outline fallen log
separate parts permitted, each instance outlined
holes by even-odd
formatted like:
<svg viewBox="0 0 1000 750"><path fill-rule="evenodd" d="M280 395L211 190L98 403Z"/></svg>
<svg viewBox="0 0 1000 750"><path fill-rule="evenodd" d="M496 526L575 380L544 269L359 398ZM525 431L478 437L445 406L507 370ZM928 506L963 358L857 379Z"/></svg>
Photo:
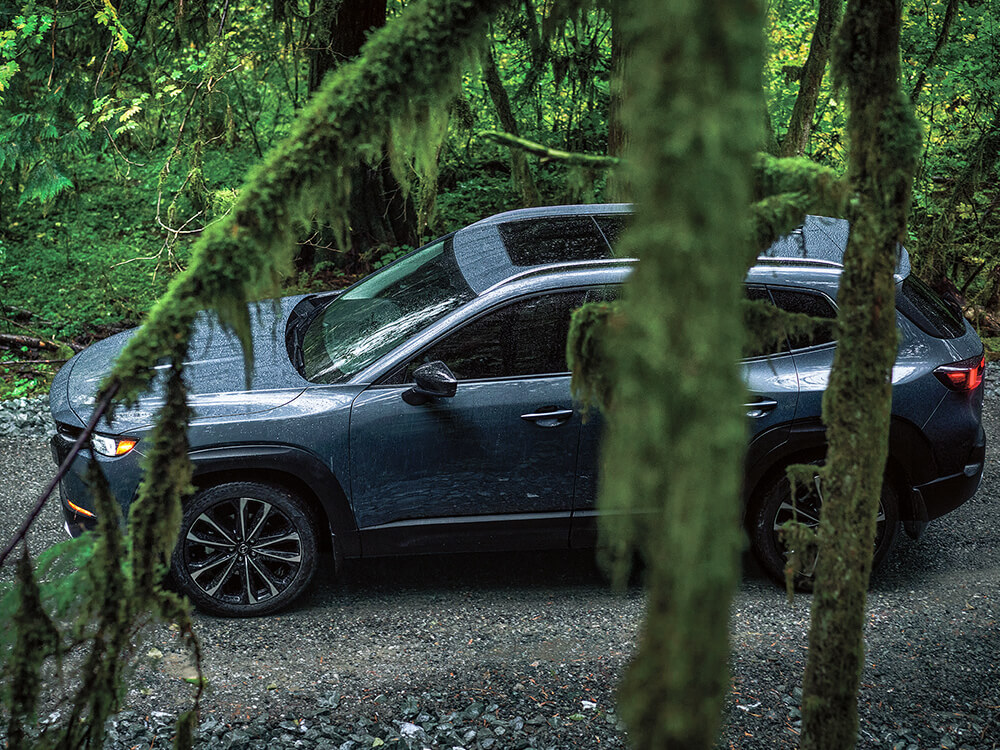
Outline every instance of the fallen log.
<svg viewBox="0 0 1000 750"><path fill-rule="evenodd" d="M27 347L38 350L57 350L62 346L67 346L75 351L81 351L83 347L73 344L61 344L57 342L20 334L0 333L0 345L7 348L22 347Z"/></svg>

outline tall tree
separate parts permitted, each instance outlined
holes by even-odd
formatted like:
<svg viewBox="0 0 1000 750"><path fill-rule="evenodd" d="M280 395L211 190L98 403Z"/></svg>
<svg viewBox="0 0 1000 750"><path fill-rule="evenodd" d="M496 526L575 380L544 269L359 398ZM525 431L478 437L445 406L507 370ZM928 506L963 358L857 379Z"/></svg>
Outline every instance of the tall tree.
<svg viewBox="0 0 1000 750"><path fill-rule="evenodd" d="M494 56L491 38L484 54L482 63L485 82L496 111L498 119L503 130L515 137L520 137L520 130L512 109L509 96L504 86ZM520 196L522 206L539 206L540 198L526 156L521 149L511 148L510 153L512 180Z"/></svg>
<svg viewBox="0 0 1000 750"><path fill-rule="evenodd" d="M621 709L635 748L714 748L728 676L728 625L731 596L737 580L740 542L739 508L742 456L745 450L744 389L737 367L743 338L739 320L743 278L751 255L746 228L749 219L751 158L761 145L762 8L745 0L678 0L665 5L654 0L636 0L626 5L633 56L629 66L624 115L630 130L630 181L638 201L634 227L624 235L622 253L641 257L624 295L625 326L614 342L616 380L603 459L601 502L607 518L620 518L624 527L606 527L612 547L625 556L634 541L647 564L648 602L638 650L626 674L620 693Z"/></svg>
<svg viewBox="0 0 1000 750"><path fill-rule="evenodd" d="M373 164L360 163L345 177L350 183L349 213L350 221L350 241L348 251L352 257L347 263L373 248L416 244L418 240L416 228L417 217L412 204L394 176L385 154ZM311 94L318 90L328 73L358 56L365 41L372 31L385 25L387 17L387 0L319 0L315 51L310 61L309 84ZM327 259L341 257L328 251L333 239L330 232L319 232L321 256Z"/></svg>
<svg viewBox="0 0 1000 750"><path fill-rule="evenodd" d="M849 208L851 230L839 292L839 341L822 409L829 444L826 464L821 471L824 504L818 534L818 555L809 634L809 650L803 686L803 732L800 745L804 750L841 750L854 747L858 730L857 696L864 656L863 628L878 506L887 452L891 394L891 372L896 355L897 339L893 276L899 243L904 238L921 135L909 102L900 89L900 0L850 0L835 50L835 75L846 88L849 111L849 181L855 197Z"/></svg>
<svg viewBox="0 0 1000 750"><path fill-rule="evenodd" d="M780 156L803 156L808 145L822 81L829 57L832 43L842 12L842 0L819 0L817 20L806 61L800 73L799 89L787 130L781 143Z"/></svg>

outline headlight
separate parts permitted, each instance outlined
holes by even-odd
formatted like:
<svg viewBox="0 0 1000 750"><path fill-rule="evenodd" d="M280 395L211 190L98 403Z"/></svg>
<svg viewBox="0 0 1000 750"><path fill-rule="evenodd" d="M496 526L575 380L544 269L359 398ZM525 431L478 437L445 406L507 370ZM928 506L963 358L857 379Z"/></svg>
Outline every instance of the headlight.
<svg viewBox="0 0 1000 750"><path fill-rule="evenodd" d="M91 439L94 450L98 453L104 456L111 457L121 456L127 454L136 445L137 440L129 438L115 438L97 434L91 434Z"/></svg>

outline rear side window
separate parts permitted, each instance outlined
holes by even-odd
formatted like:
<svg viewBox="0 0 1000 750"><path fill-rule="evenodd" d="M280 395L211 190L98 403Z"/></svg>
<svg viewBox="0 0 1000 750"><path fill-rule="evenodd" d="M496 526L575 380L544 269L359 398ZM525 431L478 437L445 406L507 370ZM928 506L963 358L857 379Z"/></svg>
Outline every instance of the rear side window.
<svg viewBox="0 0 1000 750"><path fill-rule="evenodd" d="M896 303L897 308L922 330L926 333L940 339L947 339L959 337L965 333L965 323L957 306L950 305L928 286L911 273L897 288Z"/></svg>
<svg viewBox="0 0 1000 750"><path fill-rule="evenodd" d="M573 261L605 259L611 257L611 250L600 229L590 216L557 216L499 224L498 230L513 264L522 267Z"/></svg>
<svg viewBox="0 0 1000 750"><path fill-rule="evenodd" d="M770 291L775 304L787 312L808 314L813 317L829 320L828 324L818 323L807 333L794 333L789 336L789 345L793 350L826 344L835 341L836 335L835 321L836 311L829 299L823 295L814 292L777 288L772 287Z"/></svg>

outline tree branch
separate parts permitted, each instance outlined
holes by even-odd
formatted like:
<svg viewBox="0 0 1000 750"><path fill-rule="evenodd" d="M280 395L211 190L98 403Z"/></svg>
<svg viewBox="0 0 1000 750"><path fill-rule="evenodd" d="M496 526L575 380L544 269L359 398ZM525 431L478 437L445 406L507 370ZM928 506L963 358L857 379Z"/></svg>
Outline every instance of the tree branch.
<svg viewBox="0 0 1000 750"><path fill-rule="evenodd" d="M508 148L521 150L538 157L543 161L559 161L574 166L581 166L593 168L613 168L622 164L623 160L617 157L570 152L554 149L530 140L499 131L485 131L478 134Z"/></svg>

